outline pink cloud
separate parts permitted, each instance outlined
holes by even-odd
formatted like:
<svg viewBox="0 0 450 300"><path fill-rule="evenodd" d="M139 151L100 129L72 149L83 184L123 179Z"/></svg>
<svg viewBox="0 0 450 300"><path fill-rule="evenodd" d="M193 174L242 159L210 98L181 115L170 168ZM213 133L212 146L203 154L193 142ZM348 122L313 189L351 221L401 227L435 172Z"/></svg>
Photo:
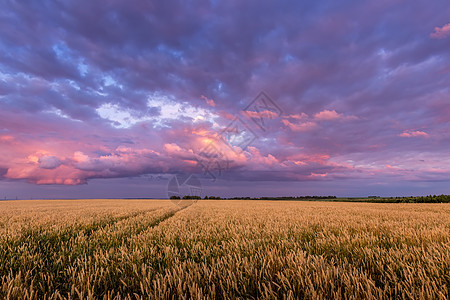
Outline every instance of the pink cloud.
<svg viewBox="0 0 450 300"><path fill-rule="evenodd" d="M318 120L334 120L344 116L342 114L338 114L335 110L324 110L314 115L314 118Z"/></svg>
<svg viewBox="0 0 450 300"><path fill-rule="evenodd" d="M13 179L25 179L29 182L37 184L52 184L75 185L86 183L86 178L93 174L76 169L71 166L62 165L55 169L51 169L41 168L39 165L32 162L26 163L21 163L17 162L10 166L5 176L6 178Z"/></svg>
<svg viewBox="0 0 450 300"><path fill-rule="evenodd" d="M322 173L324 174L318 173L310 173L312 174L308 177L315 178L323 178L327 176L327 173Z"/></svg>
<svg viewBox="0 0 450 300"><path fill-rule="evenodd" d="M434 32L433 31L430 35L431 38L436 39L442 39L446 38L450 36L450 23L447 24L441 27L435 27Z"/></svg>
<svg viewBox="0 0 450 300"><path fill-rule="evenodd" d="M0 142L9 142L14 140L14 137L10 135L1 135L0 138Z"/></svg>
<svg viewBox="0 0 450 300"><path fill-rule="evenodd" d="M290 119L298 119L296 120L304 119L308 117L308 115L304 113L300 113L302 114L292 114L285 117L285 118Z"/></svg>
<svg viewBox="0 0 450 300"><path fill-rule="evenodd" d="M293 131L298 132L305 132L310 131L318 127L318 122L323 121L329 121L340 120L344 121L357 119L357 116L346 116L342 113L338 113L334 110L324 110L318 113L316 113L313 117L309 117L306 113L287 115L282 121L283 124L288 127Z"/></svg>
<svg viewBox="0 0 450 300"><path fill-rule="evenodd" d="M257 148L249 146L248 149L248 153L250 153L250 158L249 162L251 163L259 168L266 166L275 166L279 165L279 162L273 155L269 154L267 156L263 156Z"/></svg>
<svg viewBox="0 0 450 300"><path fill-rule="evenodd" d="M225 120L230 120L230 121L236 118L236 116L235 115L230 113L226 111L219 111L217 114L219 117L224 119Z"/></svg>
<svg viewBox="0 0 450 300"><path fill-rule="evenodd" d="M201 94L201 99L204 99L208 105L213 106L211 107L215 107L216 104L215 103L213 99L208 99L206 96L202 95Z"/></svg>
<svg viewBox="0 0 450 300"><path fill-rule="evenodd" d="M399 170L399 168L397 167L391 166L393 165L386 164L385 167L390 170Z"/></svg>
<svg viewBox="0 0 450 300"><path fill-rule="evenodd" d="M346 120L356 119L358 117L352 116L345 116L344 114L340 113L338 113L334 110L325 110L315 114L314 117L316 120L323 121L328 121L335 120L339 119Z"/></svg>
<svg viewBox="0 0 450 300"><path fill-rule="evenodd" d="M425 132L421 131L406 131L398 135L401 137L411 138L414 137L429 137L429 134Z"/></svg>
<svg viewBox="0 0 450 300"><path fill-rule="evenodd" d="M55 123L46 119L36 121L27 127L25 122L17 122L21 127L9 137L0 140L0 172L3 177L13 179L23 179L36 184L57 184L70 185L83 184L93 178L114 178L153 173L202 172L194 159L196 154L212 142L230 161L227 171L236 177L263 179L269 176L292 180L323 180L356 176L363 176L375 171L371 168L366 169L359 167L346 166L345 163L337 164L331 160L334 155L326 145L310 154L306 145L295 148L299 150L282 152L278 149L268 149L255 143L245 149L232 148L217 138L217 130L212 125L204 123L200 124L175 123L169 128L158 129L153 132L140 126L116 132L107 127L98 126L92 129L84 128L84 123L67 124L86 131L93 132L100 136L108 136L113 142L95 143L94 137L87 135L55 139L52 134L38 139L33 139L29 132L36 133L54 130L60 135L68 130L65 119ZM283 117L282 123L291 130L297 132L314 131L320 126L326 127L318 119L344 120L349 117L332 110L325 110L309 116L304 113L292 114ZM397 174L392 170L382 167L379 174ZM409 136L421 135L413 131L405 131ZM133 136L133 143L127 142L127 136ZM297 155L304 151L309 154ZM226 120L225 113L220 116ZM6 130L4 136L10 132ZM305 134L302 139L309 136Z"/></svg>
<svg viewBox="0 0 450 300"><path fill-rule="evenodd" d="M28 139L20 136L13 139L14 143L8 143L2 142L0 149L0 168L7 169L2 177L12 179L24 179L31 183L40 184L51 184L74 185L85 184L89 178L101 178L120 177L128 175L138 175L148 170L160 171L169 169L177 164L178 160L171 159L166 155L160 157L159 153L153 150L143 148L139 149L133 149L127 146L119 146L114 149L103 145L92 147L87 141L83 142L65 140L61 140L57 143L51 138L36 140ZM107 153L102 155L95 154L96 152ZM182 168L186 164L181 163Z"/></svg>
<svg viewBox="0 0 450 300"><path fill-rule="evenodd" d="M282 119L282 123L293 131L298 132L306 132L315 129L317 126L318 125L314 122L309 121L307 122L296 124L284 119L283 121Z"/></svg>
<svg viewBox="0 0 450 300"><path fill-rule="evenodd" d="M164 145L164 149L169 153L177 153L182 151L181 146L180 148L177 144L173 143L170 143L172 144L166 144Z"/></svg>
<svg viewBox="0 0 450 300"><path fill-rule="evenodd" d="M317 153L315 154L298 154L287 157L288 160L293 162L298 165L304 165L308 163L315 163L323 165L326 165L328 160L330 159L330 155L323 153Z"/></svg>
<svg viewBox="0 0 450 300"><path fill-rule="evenodd" d="M169 143L171 144L166 144L164 145L164 149L170 159L181 159L186 160L193 159L194 155L193 151L190 149L186 149L179 146L178 144L174 143Z"/></svg>
<svg viewBox="0 0 450 300"><path fill-rule="evenodd" d="M254 118L260 118L273 119L277 117L278 115L277 113L270 111L266 110L264 111L259 112L251 111L247 111L245 112L249 117Z"/></svg>

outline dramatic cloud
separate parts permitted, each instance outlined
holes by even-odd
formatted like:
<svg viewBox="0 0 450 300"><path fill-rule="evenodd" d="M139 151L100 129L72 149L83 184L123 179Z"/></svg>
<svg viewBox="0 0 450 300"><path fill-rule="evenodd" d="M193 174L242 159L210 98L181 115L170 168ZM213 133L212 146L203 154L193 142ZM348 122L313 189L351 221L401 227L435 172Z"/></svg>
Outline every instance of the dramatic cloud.
<svg viewBox="0 0 450 300"><path fill-rule="evenodd" d="M197 4L175 1L150 2L113 0L108 2L76 1L22 3L15 1L5 1L0 14L0 182L28 182L34 184L83 185L97 179L128 178L190 173L207 178L211 173L227 182L231 191L235 185L251 194L252 187L245 188L243 182L264 182L275 189L287 185L293 193L302 193L289 183L316 182L323 183L317 193L334 193L332 189L345 184L347 192L362 186L359 180L378 186L400 185L405 193L419 182L430 191L437 183L448 184L450 177L450 103L449 99L450 25L448 19L450 8L444 0L409 3L406 11L404 1L325 1L321 2L202 1Z"/></svg>

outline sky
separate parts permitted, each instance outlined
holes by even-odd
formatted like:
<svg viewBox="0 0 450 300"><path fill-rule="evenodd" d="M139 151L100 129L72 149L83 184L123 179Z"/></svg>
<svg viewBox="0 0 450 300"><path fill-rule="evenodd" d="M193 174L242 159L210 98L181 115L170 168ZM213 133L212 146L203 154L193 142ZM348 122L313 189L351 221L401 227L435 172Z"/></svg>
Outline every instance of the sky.
<svg viewBox="0 0 450 300"><path fill-rule="evenodd" d="M402 196L450 193L450 7L446 1L347 1L218 1L22 1L2 0L0 14L0 199L59 198L100 198L167 197L169 180L176 178L181 186L186 178L197 178L202 195L233 197L324 195L349 196Z"/></svg>

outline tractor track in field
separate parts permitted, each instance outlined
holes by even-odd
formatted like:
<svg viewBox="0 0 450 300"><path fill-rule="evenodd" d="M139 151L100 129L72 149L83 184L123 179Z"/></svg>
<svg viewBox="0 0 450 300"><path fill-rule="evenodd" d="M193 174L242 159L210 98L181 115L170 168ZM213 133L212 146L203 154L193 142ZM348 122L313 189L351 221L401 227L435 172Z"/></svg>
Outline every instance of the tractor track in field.
<svg viewBox="0 0 450 300"><path fill-rule="evenodd" d="M9 241L15 244L29 243L33 241L38 235L45 240L50 239L55 235L57 235L64 240L67 240L73 238L80 233L88 237L92 236L96 232L110 226L117 224L118 222L143 215L147 213L156 211L162 208L154 208L152 209L137 211L126 215L120 216L109 216L101 218L92 222L88 224L74 224L61 232L52 232L46 231L46 227L31 227L23 228L20 235L15 237Z"/></svg>
<svg viewBox="0 0 450 300"><path fill-rule="evenodd" d="M155 227L159 225L161 223L171 218L176 214L188 208L194 204L191 204L191 205L180 207L178 210L172 211L169 212L164 215L163 216L163 217L157 220L150 226L148 227Z"/></svg>
<svg viewBox="0 0 450 300"><path fill-rule="evenodd" d="M92 227L88 230L83 233L89 236L97 231L107 227L107 226L111 226L116 224L120 222L121 221L137 217L143 215L147 213L156 211L161 208L154 208L156 209L152 209L134 212L133 213L118 217L114 217L103 220L102 220L97 224L96 225L94 221L94 226Z"/></svg>
<svg viewBox="0 0 450 300"><path fill-rule="evenodd" d="M13 249L25 244L29 244L43 246L47 246L52 245L57 242L62 244L74 239L81 234L89 239L97 232L110 226L114 226L118 223L122 221L144 215L150 212L154 212L165 208L159 208L137 211L126 215L113 217L113 216L104 217L99 220L96 220L88 224L74 224L61 231L48 230L44 227L32 227L24 228L19 236L12 237L11 239L6 239L5 243L0 248ZM156 227L163 222L171 218L180 212L191 206L186 206L172 209L158 217L154 220L127 233L126 235L138 235L145 231Z"/></svg>
<svg viewBox="0 0 450 300"><path fill-rule="evenodd" d="M20 260L14 258L24 249L35 258L35 262L30 263L34 274L45 272L56 272L52 282L66 293L70 291L64 284L70 280L65 274L61 265L76 265L86 257L91 257L100 251L105 251L112 249L118 249L123 246L128 247L133 241L135 237L156 227L161 223L171 218L188 207L162 207L138 211L119 216L104 216L87 224L74 224L61 230L54 230L47 227L36 227L30 226L23 229L20 235L7 239L0 246L0 253L8 254L1 259L0 272L4 273L8 270L20 270ZM131 221L131 227L127 224L118 224L119 222L134 218L144 216L135 222ZM102 240L103 234L102 229L106 229L105 234L106 238ZM156 215L150 214L147 219L145 215L156 211ZM56 257L64 257L60 262Z"/></svg>

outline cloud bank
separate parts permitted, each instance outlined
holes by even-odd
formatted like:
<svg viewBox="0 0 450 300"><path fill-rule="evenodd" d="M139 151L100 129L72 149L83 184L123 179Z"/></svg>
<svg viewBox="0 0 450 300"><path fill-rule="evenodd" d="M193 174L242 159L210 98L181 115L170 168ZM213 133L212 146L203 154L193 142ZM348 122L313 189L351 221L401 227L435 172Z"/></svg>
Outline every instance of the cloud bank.
<svg viewBox="0 0 450 300"><path fill-rule="evenodd" d="M425 182L450 180L450 146L449 55L450 41L449 8L445 1L408 3L410 9L404 10L404 1L372 2L269 2L233 1L202 1L196 6L181 2L110 1L106 2L78 1L24 3L7 1L0 14L0 178L12 180L24 180L36 184L81 185L94 178L119 178L152 174L188 172L203 174L194 157L209 143L216 143L217 135L236 117L244 119L258 138L248 146L216 146L230 161L222 177L230 181L340 181L352 178L370 178L382 182ZM283 112L282 116L264 109L247 116L241 112L261 90L266 90ZM249 118L267 118L264 132Z"/></svg>

